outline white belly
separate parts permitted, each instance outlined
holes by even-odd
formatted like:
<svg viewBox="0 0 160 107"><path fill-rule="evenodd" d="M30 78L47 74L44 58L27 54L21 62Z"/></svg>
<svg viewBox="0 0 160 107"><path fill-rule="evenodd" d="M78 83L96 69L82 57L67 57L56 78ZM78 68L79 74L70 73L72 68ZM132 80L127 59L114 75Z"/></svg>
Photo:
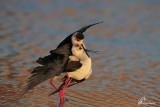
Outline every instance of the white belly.
<svg viewBox="0 0 160 107"><path fill-rule="evenodd" d="M92 72L91 64L91 60L92 59L88 58L84 60L79 61L82 63L82 67L79 69L75 71L71 72L67 72L67 75L72 78L78 80L86 79L90 76Z"/></svg>

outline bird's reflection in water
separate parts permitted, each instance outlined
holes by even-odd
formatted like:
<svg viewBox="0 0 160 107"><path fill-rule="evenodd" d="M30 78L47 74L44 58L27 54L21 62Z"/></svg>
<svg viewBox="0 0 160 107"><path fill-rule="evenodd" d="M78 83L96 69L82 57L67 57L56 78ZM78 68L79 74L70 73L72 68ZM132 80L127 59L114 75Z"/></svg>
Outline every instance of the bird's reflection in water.
<svg viewBox="0 0 160 107"><path fill-rule="evenodd" d="M64 107L66 101L67 103L69 100L65 98L65 101L61 101L61 97L60 100L59 107Z"/></svg>
<svg viewBox="0 0 160 107"><path fill-rule="evenodd" d="M65 102L61 102L60 100L59 107L64 107Z"/></svg>

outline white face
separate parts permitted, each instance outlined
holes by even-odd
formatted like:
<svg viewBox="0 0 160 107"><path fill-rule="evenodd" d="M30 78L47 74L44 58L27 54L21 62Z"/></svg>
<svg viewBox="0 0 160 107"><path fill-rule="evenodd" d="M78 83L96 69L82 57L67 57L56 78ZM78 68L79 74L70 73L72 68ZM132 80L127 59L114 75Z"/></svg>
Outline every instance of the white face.
<svg viewBox="0 0 160 107"><path fill-rule="evenodd" d="M83 52L84 54L83 46L82 48L81 44L76 44L72 46L72 54L76 56L78 56L82 54Z"/></svg>
<svg viewBox="0 0 160 107"><path fill-rule="evenodd" d="M76 38L77 32L72 36L72 44L74 45L79 44L83 44L83 40L85 39L80 40Z"/></svg>

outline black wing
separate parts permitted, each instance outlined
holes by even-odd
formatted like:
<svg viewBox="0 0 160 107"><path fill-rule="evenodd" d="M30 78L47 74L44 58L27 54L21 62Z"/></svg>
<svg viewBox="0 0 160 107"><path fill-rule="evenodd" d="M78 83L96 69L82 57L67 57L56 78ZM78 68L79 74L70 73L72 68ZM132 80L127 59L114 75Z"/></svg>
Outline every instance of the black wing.
<svg viewBox="0 0 160 107"><path fill-rule="evenodd" d="M52 50L50 51L50 55L46 56L42 58L40 57L36 62L42 65L46 65L51 62L52 62L56 59L58 58L59 60L63 60L63 57L60 57L64 55L66 56L70 56L71 54L71 49L69 48L71 48L69 44L66 44L61 47L54 50Z"/></svg>
<svg viewBox="0 0 160 107"><path fill-rule="evenodd" d="M66 52L67 52L68 49L66 45L64 46L59 49L55 50L55 52L43 58L38 59L37 62L43 65L41 66L39 66L33 69L32 74L32 75L29 79L28 84L26 86L26 90L25 88L24 93L28 92L28 91L44 81L55 76L57 76L61 74L63 72L66 65L69 60L69 54L60 54L64 52L61 52L62 50ZM68 53L70 53L69 50Z"/></svg>
<svg viewBox="0 0 160 107"><path fill-rule="evenodd" d="M80 68L82 65L80 62L81 61L69 61L66 66L65 69L64 73L65 72L72 72Z"/></svg>
<svg viewBox="0 0 160 107"><path fill-rule="evenodd" d="M93 26L98 24L103 23L103 22L104 21L100 22L88 25L83 27L75 32L71 34L62 41L57 47L58 48L66 44L72 45L71 38L72 37L74 33L79 32L83 33L89 28Z"/></svg>

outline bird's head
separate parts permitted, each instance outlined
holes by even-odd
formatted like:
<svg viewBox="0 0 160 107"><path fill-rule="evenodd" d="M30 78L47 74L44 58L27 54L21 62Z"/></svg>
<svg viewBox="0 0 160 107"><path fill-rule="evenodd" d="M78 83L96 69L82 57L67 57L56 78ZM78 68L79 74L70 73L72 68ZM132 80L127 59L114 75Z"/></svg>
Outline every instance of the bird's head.
<svg viewBox="0 0 160 107"><path fill-rule="evenodd" d="M75 32L73 36L72 37L72 44L74 45L79 44L83 44L84 36L83 34L79 32Z"/></svg>
<svg viewBox="0 0 160 107"><path fill-rule="evenodd" d="M78 57L82 55L83 52L84 54L84 50L81 44L76 44L72 46L72 53L73 55Z"/></svg>

